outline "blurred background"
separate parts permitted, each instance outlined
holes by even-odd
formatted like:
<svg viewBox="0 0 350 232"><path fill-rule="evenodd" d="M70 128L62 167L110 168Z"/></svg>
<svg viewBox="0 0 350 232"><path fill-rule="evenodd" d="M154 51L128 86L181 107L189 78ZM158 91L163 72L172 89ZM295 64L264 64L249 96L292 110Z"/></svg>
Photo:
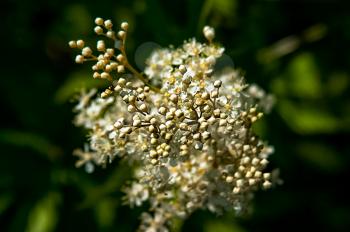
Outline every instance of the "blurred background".
<svg viewBox="0 0 350 232"><path fill-rule="evenodd" d="M117 25L125 19L130 25L127 47L131 61L138 47L147 41L156 42L159 46L180 45L185 39L195 36L202 41L201 29L206 23L216 28L216 40L226 47L226 54L233 60L234 66L243 70L248 83L257 83L277 98L274 110L255 126L257 133L276 147L269 168L278 168L284 183L271 190L257 192L251 206L251 214L237 217L230 213L218 217L205 211L198 211L174 231L235 232L266 231L350 231L350 193L348 189L350 174L350 97L350 3L338 0L258 0L254 1L234 0L179 1L141 0L111 0L101 1L58 0L44 1L6 0L1 3L2 32L1 36L3 56L1 61L0 94L1 109L0 134L0 231L52 232L57 231L135 231L142 208L130 209L122 204L120 187L129 178L127 168L115 162L106 169L97 168L93 174L75 168L72 152L76 147L82 147L86 138L86 132L73 126L72 97L83 87L101 86L100 82L92 79L89 65L75 65L74 58L76 53L68 48L67 41L82 38L92 45L97 38L93 35L94 17L111 18Z"/></svg>

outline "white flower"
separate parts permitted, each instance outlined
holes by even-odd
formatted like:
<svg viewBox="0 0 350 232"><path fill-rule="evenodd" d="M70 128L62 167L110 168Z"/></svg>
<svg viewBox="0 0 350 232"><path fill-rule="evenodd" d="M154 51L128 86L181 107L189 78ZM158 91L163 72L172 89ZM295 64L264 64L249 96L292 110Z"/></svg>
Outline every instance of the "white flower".
<svg viewBox="0 0 350 232"><path fill-rule="evenodd" d="M167 224L173 217L185 218L198 209L206 208L218 214L231 209L239 213L244 210L254 191L258 188L267 188L271 186L271 174L264 171L273 149L260 140L252 130L252 124L263 116L262 110L268 111L272 104L271 97L255 85L249 86L237 70L228 68L216 73L214 64L222 55L225 49L213 43L215 33L213 28L208 27L204 28L204 34L209 43L201 43L192 38L176 49L171 47L154 51L147 60L144 75L136 71L127 61L124 45L125 39L125 25L117 34L112 31L110 20L105 26L103 19L98 18L98 26L107 30L106 36L120 42L118 48L121 54L116 54L115 48L99 47L100 55L96 56L96 63L93 67L95 78L108 79L113 84L100 95L104 98L91 99L94 92L85 93L75 109L78 113L75 120L76 124L90 130L90 147L93 152L74 152L80 157L79 166L87 162L102 165L112 161L116 156L123 157L129 164L137 167L133 182L125 189L126 199L131 206L140 206L144 201L149 201L152 214L146 213L142 215L141 231L168 231ZM113 80L114 72L120 73L125 66L139 81L133 81L129 77ZM79 43L72 41L72 46ZM152 82L160 85L152 86ZM118 34L118 39L112 36Z"/></svg>

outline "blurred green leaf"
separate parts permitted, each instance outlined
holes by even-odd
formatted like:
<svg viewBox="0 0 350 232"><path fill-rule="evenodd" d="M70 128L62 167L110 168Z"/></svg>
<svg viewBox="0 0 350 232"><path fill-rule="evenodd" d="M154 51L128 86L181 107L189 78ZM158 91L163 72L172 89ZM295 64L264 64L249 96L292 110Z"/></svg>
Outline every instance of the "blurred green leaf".
<svg viewBox="0 0 350 232"><path fill-rule="evenodd" d="M310 53L302 53L295 57L291 62L288 67L288 75L289 79L284 82L289 88L292 94L299 97L304 98L319 98L322 94L322 86L320 80L320 75L319 70L315 62L313 55Z"/></svg>
<svg viewBox="0 0 350 232"><path fill-rule="evenodd" d="M304 31L303 35L303 39L307 42L313 42L322 39L327 33L328 28L327 27L325 24L318 24L311 26L311 27Z"/></svg>
<svg viewBox="0 0 350 232"><path fill-rule="evenodd" d="M87 9L83 4L73 4L66 7L64 16L71 29L71 36L77 35L81 36L82 34L86 34L87 32L91 30L91 21L93 20L90 13Z"/></svg>
<svg viewBox="0 0 350 232"><path fill-rule="evenodd" d="M10 193L2 193L0 196L0 215L11 205L14 199L13 195Z"/></svg>
<svg viewBox="0 0 350 232"><path fill-rule="evenodd" d="M110 228L112 227L116 217L116 211L117 203L116 199L106 198L105 198L101 200L96 204L95 212L96 218L97 223L99 224L100 228Z"/></svg>
<svg viewBox="0 0 350 232"><path fill-rule="evenodd" d="M102 87L107 86L107 82L101 81L102 80L97 80L92 78L91 73L83 72L77 72L72 74L68 77L66 82L58 89L55 95L55 101L59 103L63 103L71 99L75 95L73 94L79 93L82 89L86 89Z"/></svg>
<svg viewBox="0 0 350 232"><path fill-rule="evenodd" d="M328 88L328 92L333 96L339 96L344 93L347 89L349 85L349 75L343 72L335 72L337 73L333 73L328 80L327 86Z"/></svg>
<svg viewBox="0 0 350 232"><path fill-rule="evenodd" d="M136 15L137 14L141 14L145 12L147 5L146 1L144 0L134 0L133 3L133 9Z"/></svg>
<svg viewBox="0 0 350 232"><path fill-rule="evenodd" d="M339 119L336 118L330 114L330 113L319 108L309 106L305 107L305 106L298 105L287 100L280 100L278 103L278 110L282 117L289 126L292 129L296 132L300 134L330 133L335 131L339 129L340 123Z"/></svg>
<svg viewBox="0 0 350 232"><path fill-rule="evenodd" d="M288 85L286 84L286 80L282 77L284 76L279 76L272 80L271 84L271 88L274 94L280 97L284 97L284 96L288 95Z"/></svg>
<svg viewBox="0 0 350 232"><path fill-rule="evenodd" d="M15 146L26 147L30 148L52 161L56 159L61 155L63 151L60 148L53 144L46 138L38 134L32 133L33 132L28 132L12 130L0 130L0 142L11 145Z"/></svg>
<svg viewBox="0 0 350 232"><path fill-rule="evenodd" d="M184 222L185 221L178 218L174 218L171 220L170 227L170 231L175 232L179 232L183 231L182 229Z"/></svg>
<svg viewBox="0 0 350 232"><path fill-rule="evenodd" d="M300 40L297 36L293 35L289 36L281 39L270 46L269 47L263 48L259 51L258 50L257 57L258 61L263 64L269 64L273 61L286 55L293 52L299 48L300 44Z"/></svg>
<svg viewBox="0 0 350 232"><path fill-rule="evenodd" d="M205 224L204 229L205 232L244 232L245 230L239 226L237 224L220 221L210 221Z"/></svg>
<svg viewBox="0 0 350 232"><path fill-rule="evenodd" d="M198 22L198 30L201 31L203 27L207 22L208 20L208 16L209 16L211 12L215 12L218 15L226 17L231 18L231 19L235 17L236 13L237 6L238 4L236 0L207 0L203 3Z"/></svg>
<svg viewBox="0 0 350 232"><path fill-rule="evenodd" d="M288 66L287 71L285 74L279 76L272 81L271 86L275 94L279 96L294 96L305 99L311 99L320 98L322 95L322 83L321 83L319 71L315 62L312 54L308 53L302 53L292 59Z"/></svg>
<svg viewBox="0 0 350 232"><path fill-rule="evenodd" d="M237 1L235 0L212 0L213 4L213 10L217 11L218 14L228 17L228 16L233 17L231 16L235 15L235 11L237 7Z"/></svg>
<svg viewBox="0 0 350 232"><path fill-rule="evenodd" d="M170 30L155 30L157 29L152 30L152 33L157 42L157 43L162 44L166 42L169 42L169 39L173 39L172 37L171 30L177 31L178 30L177 26L173 20L168 15L161 6L158 1L154 0L148 0L146 9L145 14L148 16L144 18L147 28L167 28Z"/></svg>
<svg viewBox="0 0 350 232"><path fill-rule="evenodd" d="M198 31L201 31L206 22L206 20L209 14L212 9L213 5L213 0L207 0L205 1L204 1L200 14L197 27L198 27Z"/></svg>
<svg viewBox="0 0 350 232"><path fill-rule="evenodd" d="M328 146L319 143L303 142L305 143L298 144L296 150L297 148L298 155L306 161L316 167L326 171L333 171L338 170L343 166L341 160L340 160L338 155L333 149Z"/></svg>
<svg viewBox="0 0 350 232"><path fill-rule="evenodd" d="M257 121L253 124L253 131L261 137L264 138L266 135L268 131L267 122L263 119L261 119Z"/></svg>
<svg viewBox="0 0 350 232"><path fill-rule="evenodd" d="M129 166L126 164L120 161L119 166L115 167L115 168L106 181L97 188L96 186L93 186L86 191L86 196L85 200L81 203L80 208L86 208L93 205L98 201L104 198L109 195L109 194L114 193L120 189L124 182L130 175L131 170Z"/></svg>
<svg viewBox="0 0 350 232"><path fill-rule="evenodd" d="M47 232L54 231L58 220L58 207L60 203L60 195L57 193L52 192L48 194L45 198L41 199L34 207L31 211L28 218L28 223L27 227L26 232Z"/></svg>
<svg viewBox="0 0 350 232"><path fill-rule="evenodd" d="M258 51L257 56L258 61L263 64L271 64L271 62L280 58L286 55L294 52L299 49L301 45L305 42L311 43L317 41L321 39L326 35L327 31L327 26L323 24L316 24L306 29L301 36L297 35L291 35L283 38L277 41L271 45L262 49Z"/></svg>

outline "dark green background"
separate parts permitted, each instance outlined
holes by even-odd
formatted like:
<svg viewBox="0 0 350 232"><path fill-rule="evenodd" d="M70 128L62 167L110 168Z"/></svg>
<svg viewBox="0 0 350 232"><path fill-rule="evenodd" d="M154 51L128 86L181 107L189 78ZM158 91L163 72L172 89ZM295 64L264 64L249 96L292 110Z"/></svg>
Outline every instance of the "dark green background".
<svg viewBox="0 0 350 232"><path fill-rule="evenodd" d="M195 36L203 41L200 29L206 24L214 26L217 32L216 40L223 44L235 65L245 71L247 81L257 83L277 97L275 109L256 126L256 131L275 146L275 153L271 158L270 169L279 168L284 184L271 190L258 192L252 204L252 214L236 218L230 213L219 217L203 211L195 213L182 226L182 231L228 232L261 231L350 231L350 205L349 176L350 153L349 142L350 120L349 76L350 58L350 4L339 0L288 0L274 0L240 1L236 0L176 1L144 0L126 1L39 1L8 0L1 3L1 49L0 100L1 104L0 155L0 231L134 231L138 225L138 218L142 209L131 209L122 205L120 188L129 175L126 167L115 162L106 169L98 169L90 175L74 167L75 158L71 155L74 148L82 146L86 138L84 131L72 125L73 116L71 98L82 86L101 86L101 82L91 79L89 65L74 65L74 52L67 47L68 40L83 38L92 45L96 39L92 32L94 17L112 18L116 24L126 19L130 24L130 32L128 40L128 52L132 58L136 48L146 41L153 41L164 47L169 44L180 45L184 39Z"/></svg>

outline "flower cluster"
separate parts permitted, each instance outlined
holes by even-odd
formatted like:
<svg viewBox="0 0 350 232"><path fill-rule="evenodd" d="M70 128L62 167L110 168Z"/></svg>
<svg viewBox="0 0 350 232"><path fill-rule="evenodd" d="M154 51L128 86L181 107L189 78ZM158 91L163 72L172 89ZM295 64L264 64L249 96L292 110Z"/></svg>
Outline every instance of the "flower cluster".
<svg viewBox="0 0 350 232"><path fill-rule="evenodd" d="M274 150L265 144L252 130L252 124L261 118L271 106L271 97L255 85L247 85L239 72L229 67L220 71L215 71L215 65L225 49L213 42L215 35L214 29L208 26L204 27L203 33L208 43L201 43L191 38L178 48L167 48L154 51L146 62L147 66L142 74L131 66L126 55L125 46L128 24L122 23L118 32L113 31L111 21L97 18L95 32L111 40L111 48L104 39L97 42L97 55L81 40L69 42L70 47L81 49L81 54L76 57L76 63L82 63L90 60L95 62L92 68L94 72L93 77L109 80L111 84L99 97L95 97L96 90L83 93L76 108L77 114L75 121L76 125L86 127L90 132L89 148L78 150L73 153L81 158L76 165L88 164L91 171L91 164L105 165L116 157L120 157L128 161L135 169L133 182L125 187L126 199L130 206L139 206L147 200L150 204L150 211L142 215L141 231L167 231L172 218L185 218L198 209L205 208L217 213L232 209L238 212L244 210L254 191L260 188L269 188L272 184L271 173L264 171L268 163L268 156ZM125 75L126 70L131 74Z"/></svg>

